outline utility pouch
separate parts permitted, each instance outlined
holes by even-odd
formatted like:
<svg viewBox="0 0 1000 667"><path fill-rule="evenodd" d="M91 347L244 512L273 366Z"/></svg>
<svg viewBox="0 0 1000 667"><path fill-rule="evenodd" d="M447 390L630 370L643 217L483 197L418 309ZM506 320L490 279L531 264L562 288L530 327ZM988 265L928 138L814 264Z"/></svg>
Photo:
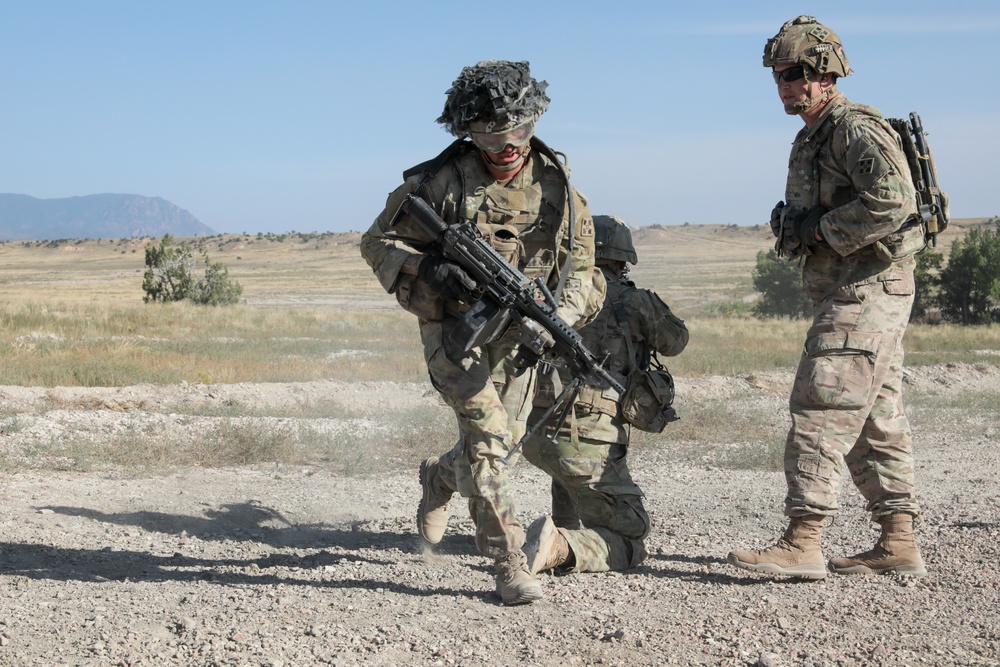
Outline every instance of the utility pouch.
<svg viewBox="0 0 1000 667"><path fill-rule="evenodd" d="M664 368L645 370L636 368L629 374L626 384L626 390L621 403L621 413L623 418L638 429L654 433L660 433L670 421L676 421L678 417L672 405L674 397L674 382L670 373Z"/></svg>
<svg viewBox="0 0 1000 667"><path fill-rule="evenodd" d="M518 231L515 226L507 224L485 223L476 223L480 230L487 241L507 263L518 269L524 251L523 245L518 237Z"/></svg>
<svg viewBox="0 0 1000 667"><path fill-rule="evenodd" d="M615 297L612 301L612 307L623 332L629 358L628 373L625 384L625 391L620 400L621 417L639 430L660 434L668 423L679 419L672 405L674 398L674 381L668 370L658 361L655 352L638 354L631 338L627 312L619 299Z"/></svg>
<svg viewBox="0 0 1000 667"><path fill-rule="evenodd" d="M874 243L874 249L877 256L884 261L895 263L915 255L924 250L927 246L926 228L925 223L918 219L913 218L904 223L900 229Z"/></svg>

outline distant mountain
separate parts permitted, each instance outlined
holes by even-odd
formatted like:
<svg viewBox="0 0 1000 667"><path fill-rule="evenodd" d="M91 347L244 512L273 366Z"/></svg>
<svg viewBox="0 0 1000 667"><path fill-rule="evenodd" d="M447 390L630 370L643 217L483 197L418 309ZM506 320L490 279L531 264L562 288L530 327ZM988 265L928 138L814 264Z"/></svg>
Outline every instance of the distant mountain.
<svg viewBox="0 0 1000 667"><path fill-rule="evenodd" d="M0 240L40 240L82 238L122 238L144 236L160 236L167 233L177 237L207 235L215 235L215 231L202 223L187 211L162 198L123 194L104 194L55 199L40 199L20 194L0 194Z"/></svg>

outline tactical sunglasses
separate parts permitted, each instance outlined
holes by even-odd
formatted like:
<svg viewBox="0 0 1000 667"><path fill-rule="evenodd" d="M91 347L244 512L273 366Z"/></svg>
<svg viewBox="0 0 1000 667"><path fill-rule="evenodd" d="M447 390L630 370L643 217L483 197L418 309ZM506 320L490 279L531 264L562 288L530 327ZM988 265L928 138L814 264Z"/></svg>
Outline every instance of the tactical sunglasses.
<svg viewBox="0 0 1000 667"><path fill-rule="evenodd" d="M535 123L534 118L502 133L470 132L469 135L473 143L482 150L492 153L501 153L507 145L518 148L527 144L533 133Z"/></svg>
<svg viewBox="0 0 1000 667"><path fill-rule="evenodd" d="M793 82L803 78L805 74L804 66L798 65L781 71L774 71L772 72L775 83L786 82Z"/></svg>

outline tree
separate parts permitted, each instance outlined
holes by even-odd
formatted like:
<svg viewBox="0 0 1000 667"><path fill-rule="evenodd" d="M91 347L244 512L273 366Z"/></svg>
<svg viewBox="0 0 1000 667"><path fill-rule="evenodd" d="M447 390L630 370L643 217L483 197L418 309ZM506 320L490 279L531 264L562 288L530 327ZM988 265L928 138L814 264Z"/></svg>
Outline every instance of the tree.
<svg viewBox="0 0 1000 667"><path fill-rule="evenodd" d="M186 244L175 245L173 237L166 233L158 246L152 245L145 247L145 264L147 268L143 278L144 302L169 301L178 301L188 298L194 285L193 272L195 265L190 249Z"/></svg>
<svg viewBox="0 0 1000 667"><path fill-rule="evenodd" d="M202 254L206 266L205 275L196 285L190 297L197 304L214 306L225 305L230 305L238 303L242 294L242 285L228 278L228 269L220 262L210 262L207 252Z"/></svg>
<svg viewBox="0 0 1000 667"><path fill-rule="evenodd" d="M206 267L204 277L195 282L194 273L197 264L187 243L177 245L171 235L165 234L158 246L154 245L147 246L145 250L145 263L147 268L143 278L144 302L189 300L202 305L226 305L238 303L242 292L242 286L229 278L227 268L220 262L211 262L206 252L201 253Z"/></svg>
<svg viewBox="0 0 1000 667"><path fill-rule="evenodd" d="M991 230L980 228L971 229L964 238L953 243L947 265L940 273L940 303L943 316L949 321L965 324L983 324L1000 320L1000 227Z"/></svg>
<svg viewBox="0 0 1000 667"><path fill-rule="evenodd" d="M812 312L812 303L806 296L802 287L801 274L798 264L781 259L773 249L766 251L758 251L757 262L752 275L754 289L762 296L753 309L759 317L810 317Z"/></svg>
<svg viewBox="0 0 1000 667"><path fill-rule="evenodd" d="M942 254L933 251L929 248L915 257L916 263L914 272L915 296L910 316L911 320L926 317L930 309L938 306L939 302L938 294L941 282L940 273L944 258Z"/></svg>

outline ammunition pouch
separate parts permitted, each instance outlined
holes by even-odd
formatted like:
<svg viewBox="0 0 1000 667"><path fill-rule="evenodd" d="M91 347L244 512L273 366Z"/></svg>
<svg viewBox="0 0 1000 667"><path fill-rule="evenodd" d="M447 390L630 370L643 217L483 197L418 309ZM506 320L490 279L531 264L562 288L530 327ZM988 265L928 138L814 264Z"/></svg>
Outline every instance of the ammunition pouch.
<svg viewBox="0 0 1000 667"><path fill-rule="evenodd" d="M619 410L619 396L617 391L612 388L602 390L584 384L578 391L575 404L575 413L579 416L586 414L600 413L609 415L613 417L617 415Z"/></svg>
<svg viewBox="0 0 1000 667"><path fill-rule="evenodd" d="M500 338L506 334L515 317L510 308L500 306L491 298L485 297L472 303L468 310L460 316L449 337L449 343L452 349L464 351L483 346Z"/></svg>
<svg viewBox="0 0 1000 667"><path fill-rule="evenodd" d="M523 244L518 237L518 230L514 225L483 222L477 222L477 226L486 240L508 264L515 268L519 267L524 251Z"/></svg>

